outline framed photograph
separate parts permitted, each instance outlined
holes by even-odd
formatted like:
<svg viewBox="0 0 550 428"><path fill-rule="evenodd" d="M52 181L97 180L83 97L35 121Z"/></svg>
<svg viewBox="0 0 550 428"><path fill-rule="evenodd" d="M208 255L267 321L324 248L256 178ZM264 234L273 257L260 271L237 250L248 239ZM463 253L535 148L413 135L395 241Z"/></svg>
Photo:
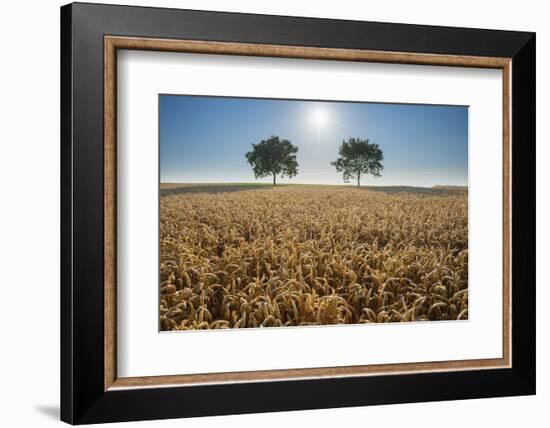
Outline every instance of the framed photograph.
<svg viewBox="0 0 550 428"><path fill-rule="evenodd" d="M535 394L535 33L119 6L78 4L61 7L61 193L62 197L61 370L61 418L75 424Z"/></svg>

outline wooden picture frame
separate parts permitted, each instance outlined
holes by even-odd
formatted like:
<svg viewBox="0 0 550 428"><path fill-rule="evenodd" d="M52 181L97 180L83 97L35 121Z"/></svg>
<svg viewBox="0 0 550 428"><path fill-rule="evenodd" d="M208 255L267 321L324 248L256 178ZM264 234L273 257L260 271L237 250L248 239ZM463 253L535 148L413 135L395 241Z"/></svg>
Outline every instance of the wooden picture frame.
<svg viewBox="0 0 550 428"><path fill-rule="evenodd" d="M76 3L61 8L62 196L61 397L62 420L73 424L240 413L531 394L535 392L535 78L535 34L529 33L360 22L87 4ZM116 375L116 49L374 62L502 69L503 76L503 295L503 358L398 364L237 372L228 373L121 378Z"/></svg>

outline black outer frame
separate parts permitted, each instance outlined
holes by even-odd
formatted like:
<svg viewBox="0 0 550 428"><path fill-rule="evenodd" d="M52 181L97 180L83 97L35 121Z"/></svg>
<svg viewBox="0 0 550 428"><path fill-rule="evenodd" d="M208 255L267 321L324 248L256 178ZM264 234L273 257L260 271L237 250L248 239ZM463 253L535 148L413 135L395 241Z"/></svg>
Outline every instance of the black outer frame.
<svg viewBox="0 0 550 428"><path fill-rule="evenodd" d="M535 33L304 18L75 3L61 7L61 420L76 424L354 406L535 394L535 97ZM512 58L512 332L512 369L503 369L267 382L104 391L103 194L103 35L110 35L347 48L422 53L505 57Z"/></svg>

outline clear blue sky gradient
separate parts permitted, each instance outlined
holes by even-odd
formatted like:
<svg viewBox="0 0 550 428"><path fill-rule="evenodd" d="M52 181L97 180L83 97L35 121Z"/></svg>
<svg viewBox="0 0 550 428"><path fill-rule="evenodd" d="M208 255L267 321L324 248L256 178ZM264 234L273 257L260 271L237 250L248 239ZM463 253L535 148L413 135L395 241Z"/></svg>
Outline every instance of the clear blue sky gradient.
<svg viewBox="0 0 550 428"><path fill-rule="evenodd" d="M298 147L299 174L291 179L281 179L280 183L345 184L330 162L337 158L338 146L349 137L367 138L381 147L384 153L384 168L381 178L365 177L361 183L365 185L399 185L422 186L445 185L468 185L468 108L464 106L448 106L310 101L173 95L160 95L159 106L160 134L160 168L161 182L199 183L242 182L271 182L271 177L256 180L244 154L256 143L273 135L289 140ZM327 121L319 125L311 119L316 109L324 112Z"/></svg>

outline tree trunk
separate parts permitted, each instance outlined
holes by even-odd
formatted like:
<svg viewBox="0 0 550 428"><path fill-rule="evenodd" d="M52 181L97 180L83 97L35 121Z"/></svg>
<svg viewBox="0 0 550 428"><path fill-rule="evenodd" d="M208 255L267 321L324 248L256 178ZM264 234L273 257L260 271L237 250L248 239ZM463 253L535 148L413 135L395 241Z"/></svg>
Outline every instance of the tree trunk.
<svg viewBox="0 0 550 428"><path fill-rule="evenodd" d="M360 187L360 172L358 172L357 177L357 186Z"/></svg>
<svg viewBox="0 0 550 428"><path fill-rule="evenodd" d="M276 174L273 174L273 186L276 186Z"/></svg>

